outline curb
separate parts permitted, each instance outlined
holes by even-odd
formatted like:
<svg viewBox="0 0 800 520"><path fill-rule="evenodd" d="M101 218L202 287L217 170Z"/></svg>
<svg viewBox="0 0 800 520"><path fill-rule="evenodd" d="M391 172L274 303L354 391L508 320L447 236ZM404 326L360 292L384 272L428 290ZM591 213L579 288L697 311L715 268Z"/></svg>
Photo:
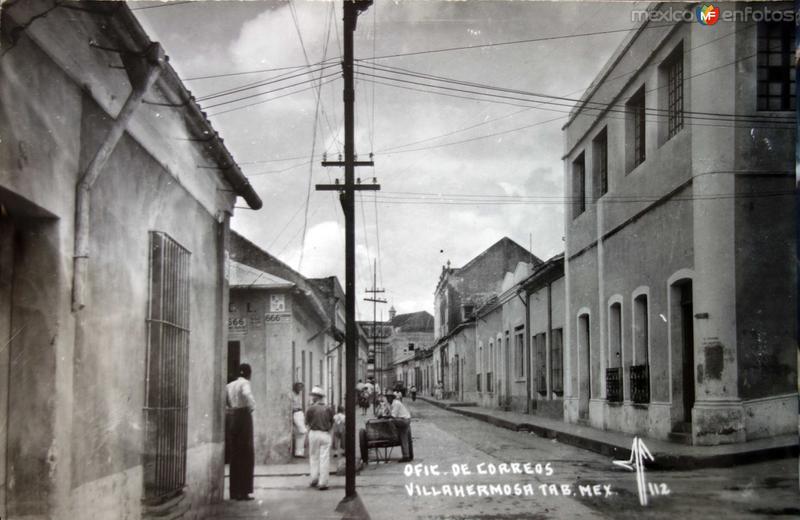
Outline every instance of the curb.
<svg viewBox="0 0 800 520"><path fill-rule="evenodd" d="M468 402L464 407L453 404L448 404L422 397L422 400L437 407L513 431L525 431L533 433L542 438L554 439L559 442L619 459L630 458L631 449L602 440L561 431L535 424L496 417L476 410L469 410L476 405ZM658 450L651 450L657 462L647 465L654 469L667 470L681 470L707 468L720 468L784 458L798 457L798 443L763 447L740 452L708 455L675 454Z"/></svg>

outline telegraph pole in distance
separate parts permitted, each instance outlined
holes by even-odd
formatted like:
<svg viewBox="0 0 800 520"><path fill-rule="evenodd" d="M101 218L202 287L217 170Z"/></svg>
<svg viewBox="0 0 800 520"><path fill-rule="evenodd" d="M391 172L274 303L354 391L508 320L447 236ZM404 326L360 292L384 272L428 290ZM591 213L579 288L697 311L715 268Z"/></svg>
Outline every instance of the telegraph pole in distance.
<svg viewBox="0 0 800 520"><path fill-rule="evenodd" d="M343 186L338 181L332 185L316 185L316 190L327 191L339 191L345 219L345 250L346 270L345 275L346 297L346 343L345 354L346 390L345 395L346 423L345 444L346 466L346 492L344 502L357 497L355 486L356 462L355 456L356 424L356 398L355 393L357 362L357 335L355 310L355 226L354 193L358 190L380 190L379 184L363 184L354 182L354 166L373 166L372 161L356 162L354 150L354 73L353 34L356 28L358 13L367 9L372 4L372 0L343 0L343 29L344 53L342 65L344 84L343 96L345 137L344 149L345 161L323 161L322 166L343 166L345 170L345 181Z"/></svg>
<svg viewBox="0 0 800 520"><path fill-rule="evenodd" d="M377 344L376 339L378 336L376 330L377 320L376 322L377 303L387 303L387 300L383 298L378 298L374 295L378 293L384 293L385 289L377 289L376 267L375 260L373 260L373 283L371 289L366 289L365 292L372 294L372 297L364 298L364 301L373 302L373 314L372 337L373 363L373 378L376 378L377 366ZM383 335L383 326L381 332L381 338Z"/></svg>

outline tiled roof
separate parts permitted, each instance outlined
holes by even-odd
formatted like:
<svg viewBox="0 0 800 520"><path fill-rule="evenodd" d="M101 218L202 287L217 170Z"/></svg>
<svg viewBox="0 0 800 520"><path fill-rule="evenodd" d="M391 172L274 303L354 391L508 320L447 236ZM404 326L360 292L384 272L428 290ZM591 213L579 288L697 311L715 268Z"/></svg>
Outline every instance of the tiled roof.
<svg viewBox="0 0 800 520"><path fill-rule="evenodd" d="M434 324L434 317L426 311L418 311L420 312L401 314L397 315L392 319L391 324L394 327L399 328L405 332L433 332Z"/></svg>

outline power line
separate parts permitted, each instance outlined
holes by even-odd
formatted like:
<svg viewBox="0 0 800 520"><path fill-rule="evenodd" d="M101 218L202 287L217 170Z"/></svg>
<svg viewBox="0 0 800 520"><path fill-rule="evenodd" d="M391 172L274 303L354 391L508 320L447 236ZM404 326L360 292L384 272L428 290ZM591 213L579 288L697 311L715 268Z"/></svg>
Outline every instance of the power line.
<svg viewBox="0 0 800 520"><path fill-rule="evenodd" d="M233 103L272 93L296 86L299 86L320 81L322 79L326 79L337 75L339 73L332 73L320 77L302 81L270 90L268 91L257 93L231 100L221 102L204 107L204 109L208 109Z"/></svg>
<svg viewBox="0 0 800 520"><path fill-rule="evenodd" d="M385 152L378 152L387 155L421 151L458 145L508 134L535 127L550 123L559 120L563 119L567 116L560 116L558 117L536 122L531 124L491 133L460 140L431 146Z"/></svg>
<svg viewBox="0 0 800 520"><path fill-rule="evenodd" d="M374 211L375 223L376 245L376 253L378 260L378 277L380 281L381 286L383 286L381 253L379 225L378 210L377 199L378 198L374 197ZM376 195L376 192L373 193Z"/></svg>
<svg viewBox="0 0 800 520"><path fill-rule="evenodd" d="M432 137L394 146L379 151L381 152L388 152L452 135L497 121L503 119L514 116L520 113L532 110L536 106L525 106L522 110L516 111L506 115L480 122L476 124ZM737 33L751 28L754 24L748 24L737 28L723 35L706 42L702 43L684 51L685 56L686 55L710 44L731 36ZM639 68L605 79L605 82L610 82L640 72ZM396 85L394 87L423 92L432 92L424 90ZM570 96L587 90L587 88L580 88L565 95ZM373 87L376 84L390 85L377 81L372 81ZM464 96L463 99L477 99ZM520 105L510 104L514 107Z"/></svg>
<svg viewBox="0 0 800 520"><path fill-rule="evenodd" d="M508 118L532 109L535 107L527 107L520 110L506 114L502 116L486 120L442 134L402 144L389 147L378 151L378 153L385 153L415 145L435 140L453 135L482 126L496 122L500 120Z"/></svg>
<svg viewBox="0 0 800 520"><path fill-rule="evenodd" d="M297 74L284 73L267 79L249 83L235 87L215 92L202 96L197 96L197 101L201 102L216 98L238 93L287 80L314 74L334 66L336 64L330 64L315 69L301 72Z"/></svg>
<svg viewBox="0 0 800 520"><path fill-rule="evenodd" d="M289 70L294 70L319 66L337 58L330 58L322 62L311 64L309 64L269 68L223 73L219 73L207 75L190 77L181 77L181 81L189 81L220 78L223 77L231 77L269 72L273 72Z"/></svg>
<svg viewBox="0 0 800 520"><path fill-rule="evenodd" d="M314 156L315 156L319 116L321 105L321 97L322 91L321 84L317 86L317 93L312 131L311 158L309 162L309 168L306 198L304 204L305 209L304 214L301 242L301 248L298 265L298 272L302 267L308 221L308 210L310 202L311 192L313 181ZM295 8L293 1L289 0L289 4L290 10L306 63L310 61L306 51ZM328 25L328 36L323 47L323 53L322 60L326 58L330 27L330 22ZM320 70L320 76L322 76L322 70Z"/></svg>
<svg viewBox="0 0 800 520"><path fill-rule="evenodd" d="M380 196L378 202L382 204L409 205L442 205L465 206L477 206L484 205L488 206L541 205L557 205L561 206L581 203L577 200L553 200L549 199L535 200L513 200L509 201L497 200L459 200L436 199L395 198ZM680 202L737 199L747 199L791 197L796 193L792 190L769 192L754 194L742 194L672 197L666 200ZM612 198L608 199L604 196L602 200L604 204L614 203L619 204L657 202L664 197L659 197L616 200ZM599 204L599 200L585 200L586 205Z"/></svg>
<svg viewBox="0 0 800 520"><path fill-rule="evenodd" d="M684 120L696 120L684 124L693 126L730 127L760 127L793 129L795 124L787 116L773 117L762 115L749 115L695 112L685 111L683 115ZM570 110L561 110L553 108L535 107L536 109L561 113L571 114L572 105L556 101L535 100L507 95L487 93L403 79L358 72L357 74L371 78L377 78L440 89L448 92L452 91L485 96L490 99L474 99L492 103L495 97L504 100L513 100L531 103L536 102L543 105L557 107L563 107ZM606 111L624 116L629 113L628 106L608 104L605 108L595 107L584 107L584 110ZM648 119L666 118L670 115L663 109L647 108L643 111L650 116ZM712 124L716 123L734 123L730 125ZM709 121L709 123L702 123L696 121ZM527 94L530 95L543 96L539 94ZM518 106L531 106L529 105L514 105ZM396 86L391 83L387 86Z"/></svg>
<svg viewBox="0 0 800 520"><path fill-rule="evenodd" d="M372 60L376 60L401 57L438 53L505 46L538 42L559 40L610 34L624 32L630 32L636 28L627 28L615 29L603 31L597 31L585 33L562 35L494 43L460 46L416 51L375 56ZM650 29L668 27L674 26L676 24L665 24L663 25L649 25L643 29ZM363 61L364 57L356 60Z"/></svg>
<svg viewBox="0 0 800 520"><path fill-rule="evenodd" d="M302 89L300 89L264 100L246 104L233 108L209 114L209 117L217 116L255 106L288 96L307 91L315 88L315 84ZM337 76L322 82L319 86L323 86L338 80L341 79ZM283 160L292 160L290 159L280 159ZM238 163L241 165L244 163Z"/></svg>
<svg viewBox="0 0 800 520"><path fill-rule="evenodd" d="M380 72L425 79L446 83L518 95L542 98L547 101L538 101L539 103L569 108L574 108L575 103L579 103L583 100L560 95L547 94L478 83L411 71L394 67L367 65L360 66ZM771 122L784 122L779 120L793 121L793 117L784 116L771 118L761 115L749 115L693 111L683 111L684 117L695 117L701 119L716 118L756 119ZM406 82L430 87L488 96L496 96L505 99L509 97L496 94L491 94L426 83L422 83L385 76L375 75L359 72L363 75L401 82ZM623 109L627 112L627 108L623 103L583 102L593 105L585 108L608 110L606 109L619 108ZM685 81L756 56L752 54L684 78ZM668 109L646 108L645 111L653 115L668 115Z"/></svg>
<svg viewBox="0 0 800 520"><path fill-rule="evenodd" d="M196 3L192 1L171 1L169 2L162 2L157 5L153 5L140 7L129 7L130 11L134 11L152 9L166 7L178 6L179 5Z"/></svg>

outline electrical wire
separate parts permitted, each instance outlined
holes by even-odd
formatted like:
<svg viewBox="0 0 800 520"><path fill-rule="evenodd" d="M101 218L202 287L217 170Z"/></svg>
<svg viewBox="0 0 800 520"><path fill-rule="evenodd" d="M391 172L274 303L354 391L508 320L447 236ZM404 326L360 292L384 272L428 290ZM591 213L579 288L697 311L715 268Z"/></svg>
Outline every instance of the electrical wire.
<svg viewBox="0 0 800 520"><path fill-rule="evenodd" d="M314 74L335 66L335 64L330 64L315 69L306 71L296 74L286 73L262 80L246 84L196 97L198 102L203 102L212 99L238 93L287 80Z"/></svg>
<svg viewBox="0 0 800 520"><path fill-rule="evenodd" d="M361 65L366 68L381 72L410 77L426 79L439 82L512 94L545 99L541 103L559 107L573 108L575 103L581 103L580 99L559 95L547 94L478 83L411 71L394 67ZM786 116L768 118L762 115L745 115L729 113L723 113L692 111L683 111L684 117L694 117L699 119L718 118L730 118L759 120L771 122L793 121L793 117ZM426 83L414 82L388 76L375 75L359 72L363 75L403 82L444 89L450 89L460 92L494 96L497 94L489 94ZM588 108L600 110L621 109L628 113L626 104L595 102L585 102ZM756 56L752 54L684 78L685 81ZM670 110L650 107L645 109L645 112L654 115L668 114ZM498 97L505 98L505 96L497 95ZM648 92L659 89L653 89Z"/></svg>
<svg viewBox="0 0 800 520"><path fill-rule="evenodd" d="M279 67L242 71L223 73L219 73L200 76L184 77L179 78L183 81L190 81L212 79L226 77L231 77L269 72L286 71L297 70L303 68L317 67L322 65L337 58L330 58L322 62L316 62L318 63L300 65Z"/></svg>
<svg viewBox="0 0 800 520"><path fill-rule="evenodd" d="M383 55L372 58L372 60L379 60L393 58L439 53L505 46L551 41L611 34L631 31L636 29L629 27L624 28L593 32L553 36L502 42L461 46L416 51ZM645 30L658 28L671 27L675 25L674 23L659 25L648 25Z"/></svg>
<svg viewBox="0 0 800 520"><path fill-rule="evenodd" d="M248 108L266 103L288 96L307 91L315 88L314 83L311 86L277 96L275 96L265 100L250 103L233 108L209 114L209 117L220 115ZM334 77L322 82L319 86L327 85L342 78L339 77ZM284 161L288 159L280 159Z"/></svg>
<svg viewBox="0 0 800 520"><path fill-rule="evenodd" d="M140 7L128 7L132 11L136 11L152 9L167 7L177 6L179 5L196 3L192 1L170 1L168 2L162 2L157 5L144 6Z"/></svg>
<svg viewBox="0 0 800 520"><path fill-rule="evenodd" d="M226 105L264 95L283 90L296 86L305 85L311 83L318 82L322 79L326 79L337 75L339 73L332 73L319 77L321 78L314 78L287 85L267 91L253 94L235 99L221 102L211 105L205 106L204 109L208 109Z"/></svg>
<svg viewBox="0 0 800 520"><path fill-rule="evenodd" d="M313 183L314 155L315 157L319 117L321 105L321 96L322 92L321 85L318 85L316 91L316 97L314 117L312 128L312 140L309 164L309 169L306 196L304 204L305 209L301 239L301 247L297 270L301 271L304 255L305 245L308 222L308 211L311 195L311 191ZM306 62L309 62L295 10L294 3L290 0L289 4L297 33L303 52ZM323 60L327 53L328 39L327 37L323 49ZM330 30L330 24L327 29ZM322 70L319 75L322 76Z"/></svg>
<svg viewBox="0 0 800 520"><path fill-rule="evenodd" d="M684 111L683 116L685 125L698 126L727 127L731 128L740 127L755 128L759 127L792 129L794 126L793 121L786 117L759 115L751 116L747 115L707 113ZM571 105L555 101L538 101L527 98L462 89L396 78L364 73L357 70L356 74L370 78L378 78L398 82L437 88L446 92L459 92L488 97L473 100L493 102L496 97L502 100L513 100L531 103L537 102L548 107L562 107L569 110L537 106L535 109L568 114L572 114ZM608 112L624 116L630 113L628 106L621 106L617 108L610 106L606 108L594 107L586 107L582 110L595 110L599 112ZM644 109L649 121L666 118L670 115L661 109ZM716 123L733 123L729 125L721 124L713 124ZM530 105L512 105L516 106L532 106ZM709 121L707 124L699 121ZM391 87L395 84L386 84Z"/></svg>

